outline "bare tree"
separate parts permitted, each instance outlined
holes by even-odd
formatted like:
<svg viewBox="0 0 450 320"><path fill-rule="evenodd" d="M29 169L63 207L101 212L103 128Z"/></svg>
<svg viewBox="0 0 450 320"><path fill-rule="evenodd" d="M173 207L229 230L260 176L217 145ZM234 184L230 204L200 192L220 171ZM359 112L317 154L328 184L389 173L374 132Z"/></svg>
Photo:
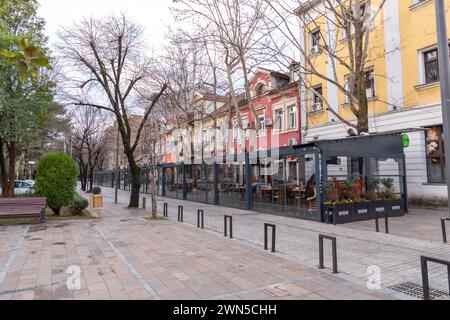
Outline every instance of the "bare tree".
<svg viewBox="0 0 450 320"><path fill-rule="evenodd" d="M60 40L59 47L60 58L65 62L65 71L68 75L67 83L72 85L64 90L67 97L74 106L86 106L108 111L113 113L117 122L125 153L131 173L131 193L129 207L139 207L140 177L140 169L134 156L134 152L138 146L144 126L148 119L152 110L166 89L167 85L156 82L152 75L152 62L146 55L146 49L144 45L143 29L125 16L110 16L102 19L94 18L85 19L69 28L63 28L59 35ZM134 141L132 141L132 130L129 119L132 113L144 115L138 127ZM157 94L147 94L151 91Z"/></svg>
<svg viewBox="0 0 450 320"><path fill-rule="evenodd" d="M99 169L100 162L106 152L106 145L107 133L105 124L106 116L101 110L92 108L77 108L72 115L72 129L70 133L70 141L72 149L72 155L79 167L82 189L84 191L92 192L94 171L95 169Z"/></svg>
<svg viewBox="0 0 450 320"><path fill-rule="evenodd" d="M223 67L225 71L231 100L237 120L236 126L241 130L246 130L242 119L239 96L237 86L243 85L247 106L254 119L257 119L256 110L252 102L252 92L250 84L250 76L253 66L260 64L263 59L264 54L261 50L260 42L269 32L264 23L265 12L269 6L262 0L177 0L178 5L174 10L176 17L180 20L196 25L198 30L203 30L203 36L208 39L208 43L213 43L223 59ZM250 135L251 139L256 139L256 134L259 129L259 123L255 120L254 125L255 132ZM241 134L242 139L241 143L245 148L245 135ZM230 109L229 117L229 128L231 128Z"/></svg>
<svg viewBox="0 0 450 320"><path fill-rule="evenodd" d="M368 99L367 92L368 84L367 67L375 60L382 57L374 51L370 52L370 34L375 25L375 21L380 15L386 0L379 1L375 4L370 0L298 0L294 1L276 0L264 0L270 7L265 18L267 22L277 29L270 37L269 47L277 53L272 56L277 57L278 62L288 66L293 63L293 49L301 54L297 65L301 84L306 90L320 97L327 110L345 125L355 129L361 134L369 131L368 114ZM341 116L334 106L319 92L314 89L313 78L328 82L346 97L349 108L356 119L356 123ZM331 72L323 72L317 63L315 54L311 54L312 44L317 52L323 52L327 58L327 63L331 65ZM307 47L304 42L304 35L298 35L299 25L293 21L296 15L304 32L313 38ZM344 74L338 72L339 65L345 69ZM346 80L342 80L346 74Z"/></svg>
<svg viewBox="0 0 450 320"><path fill-rule="evenodd" d="M189 131L189 136L193 136L194 126L191 125L194 120L196 124L206 118L214 119L211 111L198 104L197 97L205 94L213 98L213 106L214 112L217 108L218 102L218 92L221 84L218 78L219 74L218 68L214 63L213 52L209 52L204 38L191 35L179 30L176 32L170 32L167 37L169 41L169 45L165 49L160 58L158 73L162 80L161 81L168 84L165 96L160 101L166 111L165 118L169 120L172 124L172 129L179 130L183 129ZM184 157L184 159L188 158L195 153L195 147L202 141L189 141L186 146L189 150Z"/></svg>

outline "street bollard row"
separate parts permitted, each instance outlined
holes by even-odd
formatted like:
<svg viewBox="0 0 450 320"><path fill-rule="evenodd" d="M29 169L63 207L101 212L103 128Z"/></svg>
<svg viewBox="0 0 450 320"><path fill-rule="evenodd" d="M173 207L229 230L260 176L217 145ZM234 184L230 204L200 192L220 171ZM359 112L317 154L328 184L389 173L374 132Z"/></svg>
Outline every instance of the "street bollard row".
<svg viewBox="0 0 450 320"><path fill-rule="evenodd" d="M423 300L431 300L428 270L428 263L430 262L447 266L447 269L449 281L449 295L450 293L450 262L440 259L433 258L431 257L421 256L422 283L423 287ZM332 244L332 274L338 274L337 251L337 238L335 237L321 234L319 236L319 269L325 269L324 258L324 240L330 240ZM264 223L264 250L269 250L269 228L272 232L271 239L271 252L276 253L276 225L267 223ZM224 236L226 237L233 238L233 216L225 215L224 218ZM197 227L205 230L204 217L204 210L198 208L197 213ZM450 218L442 218L441 222L443 238L443 242L447 244L446 223ZM178 208L178 222L184 222L184 207L180 205ZM389 218L386 212L384 216L385 224L385 231L387 235L389 232ZM376 217L376 232L380 232L379 221L379 217L377 212ZM164 217L168 217L168 204L164 202ZM143 207L145 210L146 204L146 197L143 200Z"/></svg>
<svg viewBox="0 0 450 320"><path fill-rule="evenodd" d="M319 269L324 269L324 250L323 245L324 239L328 239L332 241L332 252L333 270L333 274L338 273L337 264L337 242L336 237L332 237L324 235L319 235ZM270 250L274 253L276 252L276 225L272 224L266 223L264 225L264 250L269 250L269 229L271 229L271 246ZM225 215L224 218L224 236L233 239L233 216ZM197 228L205 229L204 218L204 210L198 208L197 213ZM180 205L178 208L178 222L184 222L184 207ZM168 204L164 202L164 216L168 217Z"/></svg>

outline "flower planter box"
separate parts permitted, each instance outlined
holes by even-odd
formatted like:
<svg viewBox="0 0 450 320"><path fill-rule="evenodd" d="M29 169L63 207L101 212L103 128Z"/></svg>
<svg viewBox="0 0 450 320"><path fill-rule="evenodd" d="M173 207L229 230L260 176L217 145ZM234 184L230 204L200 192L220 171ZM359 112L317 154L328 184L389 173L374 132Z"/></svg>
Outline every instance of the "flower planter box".
<svg viewBox="0 0 450 320"><path fill-rule="evenodd" d="M387 201L389 216L392 217L400 217L405 215L405 213L404 204L402 199L397 199L399 200L389 200Z"/></svg>
<svg viewBox="0 0 450 320"><path fill-rule="evenodd" d="M346 223L371 220L375 219L377 214L378 214L379 219L383 219L386 213L391 217L398 217L403 216L405 212L402 200L375 200L377 201L365 202L345 203L325 206L325 221L328 223L342 224Z"/></svg>
<svg viewBox="0 0 450 320"><path fill-rule="evenodd" d="M330 221L336 224L340 224L347 223L355 221L353 203L346 203L344 204L336 204L331 206L327 206L328 209L326 210L327 214L329 210L332 215L329 220Z"/></svg>
<svg viewBox="0 0 450 320"><path fill-rule="evenodd" d="M363 221L370 220L374 218L372 214L371 205L371 203L367 201L368 202L356 202L353 204L354 208L353 207L354 213L354 221Z"/></svg>
<svg viewBox="0 0 450 320"><path fill-rule="evenodd" d="M376 200L375 201L371 201L371 219L375 219L377 215L377 213L379 218L382 218L386 215L385 214L389 212L387 200Z"/></svg>

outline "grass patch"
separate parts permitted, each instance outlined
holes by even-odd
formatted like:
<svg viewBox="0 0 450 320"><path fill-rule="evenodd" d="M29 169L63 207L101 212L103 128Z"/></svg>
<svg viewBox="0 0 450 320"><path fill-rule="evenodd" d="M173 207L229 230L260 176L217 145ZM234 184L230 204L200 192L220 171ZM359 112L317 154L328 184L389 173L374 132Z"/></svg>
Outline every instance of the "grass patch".
<svg viewBox="0 0 450 320"><path fill-rule="evenodd" d="M148 221L168 221L169 219L165 217L158 216L156 219L150 216L151 217L144 217L143 219L147 220Z"/></svg>
<svg viewBox="0 0 450 320"><path fill-rule="evenodd" d="M80 215L70 216L61 216L49 215L51 216L46 216L46 220L49 221L67 221L88 220L96 220L96 218L89 216Z"/></svg>
<svg viewBox="0 0 450 320"><path fill-rule="evenodd" d="M3 225L24 225L34 223L39 223L41 219L37 218L9 218L7 219L0 219L0 226Z"/></svg>
<svg viewBox="0 0 450 320"><path fill-rule="evenodd" d="M138 210L141 208L137 207L125 207L124 209L132 211Z"/></svg>

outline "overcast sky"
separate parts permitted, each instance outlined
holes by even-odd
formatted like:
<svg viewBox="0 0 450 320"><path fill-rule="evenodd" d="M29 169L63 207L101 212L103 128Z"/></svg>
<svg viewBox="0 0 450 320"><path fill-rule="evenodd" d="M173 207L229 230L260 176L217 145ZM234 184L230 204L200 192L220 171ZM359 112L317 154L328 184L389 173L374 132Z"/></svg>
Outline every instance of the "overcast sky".
<svg viewBox="0 0 450 320"><path fill-rule="evenodd" d="M162 43L164 34L167 26L173 24L173 19L169 10L172 0L38 0L40 6L38 14L46 20L46 32L50 39L50 46L56 42L56 32L61 25L69 26L74 22L84 17L95 16L102 16L114 13L125 12L128 16L138 23L144 26L149 40L149 47L155 42L155 50Z"/></svg>

